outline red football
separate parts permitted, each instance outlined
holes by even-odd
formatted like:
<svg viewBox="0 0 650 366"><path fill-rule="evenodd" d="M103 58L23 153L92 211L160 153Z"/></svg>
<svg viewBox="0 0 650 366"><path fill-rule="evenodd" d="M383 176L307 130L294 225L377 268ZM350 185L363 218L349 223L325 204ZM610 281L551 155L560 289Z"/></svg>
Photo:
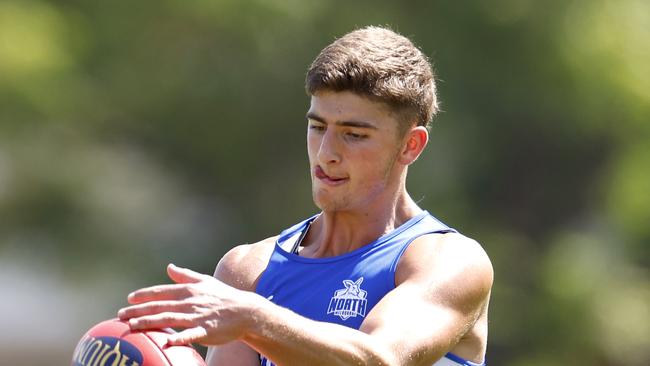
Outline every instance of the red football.
<svg viewBox="0 0 650 366"><path fill-rule="evenodd" d="M167 335L174 332L170 330L131 331L127 323L115 318L100 323L91 328L80 340L73 354L72 366L206 366L204 359L190 346L167 346Z"/></svg>

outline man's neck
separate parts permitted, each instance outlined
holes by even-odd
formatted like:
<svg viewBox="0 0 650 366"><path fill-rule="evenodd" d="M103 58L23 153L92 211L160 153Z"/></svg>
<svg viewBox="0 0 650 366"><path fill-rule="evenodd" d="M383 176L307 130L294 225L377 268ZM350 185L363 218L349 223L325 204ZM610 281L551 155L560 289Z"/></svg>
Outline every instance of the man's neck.
<svg viewBox="0 0 650 366"><path fill-rule="evenodd" d="M374 241L383 235L392 231L422 211L411 198L406 191L402 191L392 203L383 207L368 206L360 210L336 211L323 211L313 223L303 241L305 247L300 252L301 256L317 258L336 256L351 252Z"/></svg>

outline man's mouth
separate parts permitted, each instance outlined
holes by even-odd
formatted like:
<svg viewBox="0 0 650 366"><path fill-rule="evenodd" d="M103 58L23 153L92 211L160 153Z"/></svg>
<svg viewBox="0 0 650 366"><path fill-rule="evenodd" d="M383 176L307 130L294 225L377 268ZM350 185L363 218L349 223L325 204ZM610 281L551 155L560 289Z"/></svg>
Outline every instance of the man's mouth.
<svg viewBox="0 0 650 366"><path fill-rule="evenodd" d="M342 184L346 182L349 178L345 177L339 177L331 175L326 174L324 170L319 166L316 166L314 170L314 176L325 184L333 186Z"/></svg>

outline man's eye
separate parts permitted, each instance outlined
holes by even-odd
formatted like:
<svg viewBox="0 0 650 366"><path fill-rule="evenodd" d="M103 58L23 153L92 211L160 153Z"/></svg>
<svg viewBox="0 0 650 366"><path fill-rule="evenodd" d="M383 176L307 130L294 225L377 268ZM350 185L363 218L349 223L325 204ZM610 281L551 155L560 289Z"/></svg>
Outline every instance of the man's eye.
<svg viewBox="0 0 650 366"><path fill-rule="evenodd" d="M363 139L367 137L367 135L360 134L348 132L347 135L348 137L355 140L359 140Z"/></svg>
<svg viewBox="0 0 650 366"><path fill-rule="evenodd" d="M317 131L322 131L324 130L324 126L316 125L309 125L309 129Z"/></svg>

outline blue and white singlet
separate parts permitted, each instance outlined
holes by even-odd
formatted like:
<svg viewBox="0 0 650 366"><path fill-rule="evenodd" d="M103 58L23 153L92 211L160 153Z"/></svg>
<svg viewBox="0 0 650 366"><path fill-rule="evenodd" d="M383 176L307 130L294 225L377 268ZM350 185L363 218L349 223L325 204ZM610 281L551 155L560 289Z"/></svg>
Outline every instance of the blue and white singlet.
<svg viewBox="0 0 650 366"><path fill-rule="evenodd" d="M423 234L457 232L431 216L427 211L423 211L391 232L386 234L369 244L343 255L323 258L308 258L292 253L291 248L300 240L316 216L307 219L282 232L279 236L269 262L258 283L255 292L276 304L289 309L312 320L339 324L351 328L358 329L368 313L387 293L395 288L395 272L400 258L411 242ZM449 352L445 357L436 362L433 366L483 366L465 360ZM273 362L260 355L261 366L272 366Z"/></svg>

